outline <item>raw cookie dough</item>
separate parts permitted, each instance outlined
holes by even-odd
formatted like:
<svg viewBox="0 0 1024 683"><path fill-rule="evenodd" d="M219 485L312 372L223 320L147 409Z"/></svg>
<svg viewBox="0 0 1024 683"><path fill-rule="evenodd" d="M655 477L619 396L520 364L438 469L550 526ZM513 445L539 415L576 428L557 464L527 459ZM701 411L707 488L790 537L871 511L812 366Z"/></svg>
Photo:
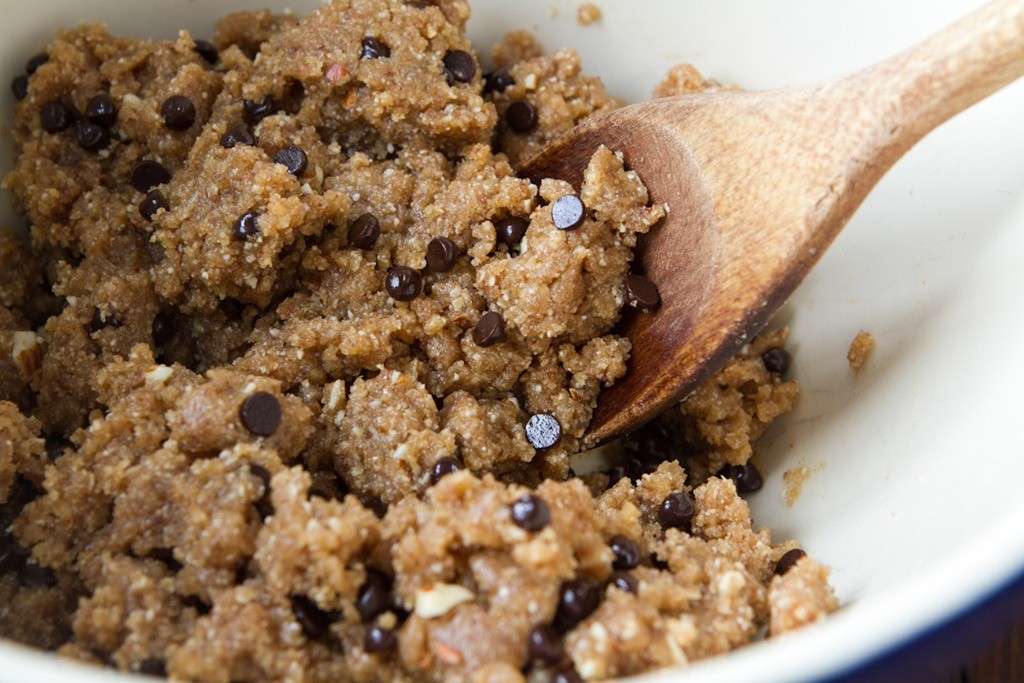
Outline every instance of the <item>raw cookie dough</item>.
<svg viewBox="0 0 1024 683"><path fill-rule="evenodd" d="M494 49L495 70L486 73L464 34L470 10L464 1L334 0L306 18L252 11L225 16L209 43L182 32L173 42L119 38L97 24L60 32L14 86L16 163L5 182L28 221L28 236L0 238L0 634L77 659L134 672L206 683L598 680L697 660L818 620L836 607L825 567L753 527L742 494L758 488L751 443L796 399L783 330L760 338L679 408L628 441L625 463L580 479L570 469L600 391L626 374L630 343L615 333L636 241L666 214L613 150L597 150L579 188L551 178L536 185L516 175L519 164L586 116L620 106L570 49L547 56L527 33L513 33ZM551 208L562 199L581 209L577 220L556 219Z"/></svg>

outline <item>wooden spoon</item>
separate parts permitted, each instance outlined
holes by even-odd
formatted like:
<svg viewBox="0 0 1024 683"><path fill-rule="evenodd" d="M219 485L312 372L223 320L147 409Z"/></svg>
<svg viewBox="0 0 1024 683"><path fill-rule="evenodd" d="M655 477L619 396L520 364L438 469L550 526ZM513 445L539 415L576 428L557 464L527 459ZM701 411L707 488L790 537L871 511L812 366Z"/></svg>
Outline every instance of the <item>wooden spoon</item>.
<svg viewBox="0 0 1024 683"><path fill-rule="evenodd" d="M590 446L639 426L713 374L762 328L808 273L883 174L915 143L941 123L1024 74L1024 0L996 0L909 51L853 75L815 87L764 92L719 91L654 100L593 117L539 154L525 168L531 178L558 177L579 186L585 165L599 144L624 152L626 163L644 179L654 201L668 203L671 213L641 244L639 254L648 277L659 287L663 305L655 312L628 317L623 326L634 347L629 372L620 382L602 394L586 439Z"/></svg>

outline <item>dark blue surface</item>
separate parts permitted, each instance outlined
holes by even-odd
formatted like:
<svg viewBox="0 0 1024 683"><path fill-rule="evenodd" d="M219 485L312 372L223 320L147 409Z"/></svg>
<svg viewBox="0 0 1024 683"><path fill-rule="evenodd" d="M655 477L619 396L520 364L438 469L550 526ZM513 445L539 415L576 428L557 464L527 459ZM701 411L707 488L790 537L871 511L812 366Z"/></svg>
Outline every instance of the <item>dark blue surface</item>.
<svg viewBox="0 0 1024 683"><path fill-rule="evenodd" d="M960 665L971 660L1005 635L1007 628L1024 617L1024 573L1020 573L989 596L942 623L928 629L905 642L895 645L883 654L867 663L855 667L848 671L822 680L822 683L947 683L957 672ZM1023 683L1009 680L1004 683Z"/></svg>

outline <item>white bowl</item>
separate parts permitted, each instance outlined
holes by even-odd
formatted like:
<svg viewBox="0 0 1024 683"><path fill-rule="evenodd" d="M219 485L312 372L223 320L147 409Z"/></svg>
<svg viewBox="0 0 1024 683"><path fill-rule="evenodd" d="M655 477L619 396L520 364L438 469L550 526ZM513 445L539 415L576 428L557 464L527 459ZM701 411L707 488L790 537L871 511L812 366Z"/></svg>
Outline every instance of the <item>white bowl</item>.
<svg viewBox="0 0 1024 683"><path fill-rule="evenodd" d="M941 623L1001 588L1024 568L1024 510L1019 483L1024 480L1024 431L1020 427L1020 382L1024 381L1024 356L1017 348L1024 331L1019 293L1024 292L1024 85L1019 82L941 128L909 154L883 181L782 314L794 330L797 375L805 390L800 407L764 442L760 456L767 486L751 500L757 522L794 537L834 568L833 578L846 607L824 624L686 669L651 673L649 681L753 683L831 679ZM669 65L686 60L717 79L758 89L816 81L871 63L918 40L980 3L970 0L862 0L856 3L814 0L683 2L676 0L598 0L604 23L583 29L575 21L576 0L477 0L471 33L482 55L507 28L534 28L548 47L575 46L589 71L601 75L614 93L632 100L645 98ZM121 32L171 37L179 26L205 37L217 16L232 10L270 5L308 12L315 0L229 0L198 2L179 0L43 0L33 3L0 0L0 65L4 116L10 116L10 95L6 85L56 27L99 18ZM78 666L10 644L0 644L0 682L78 683L125 680L116 673ZM853 380L844 359L848 341L861 327L874 332L880 346L864 372ZM804 464L814 470L794 508L782 504L782 471ZM17 224L4 199L0 223ZM9 167L10 147L3 148L0 165Z"/></svg>

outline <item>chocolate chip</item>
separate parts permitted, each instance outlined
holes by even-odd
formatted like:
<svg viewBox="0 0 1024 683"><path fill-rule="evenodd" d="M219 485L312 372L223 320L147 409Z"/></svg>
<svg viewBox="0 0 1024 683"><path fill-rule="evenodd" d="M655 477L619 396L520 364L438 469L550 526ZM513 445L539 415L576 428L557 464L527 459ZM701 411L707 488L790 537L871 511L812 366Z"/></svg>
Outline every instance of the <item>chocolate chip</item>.
<svg viewBox="0 0 1024 683"><path fill-rule="evenodd" d="M279 150L274 158L275 162L286 167L290 173L296 176L300 176L306 171L308 164L308 159L306 153L300 148L294 145L290 145Z"/></svg>
<svg viewBox="0 0 1024 683"><path fill-rule="evenodd" d="M657 308L660 303L660 296L657 288L652 281L641 275L631 275L627 278L625 287L627 302L632 306L644 310L651 310Z"/></svg>
<svg viewBox="0 0 1024 683"><path fill-rule="evenodd" d="M550 414L539 413L531 416L527 422L525 428L526 436L530 444L537 450L546 450L557 444L561 437L561 426L557 418Z"/></svg>
<svg viewBox="0 0 1024 683"><path fill-rule="evenodd" d="M531 630L528 635L528 652L530 659L550 664L556 664L562 661L565 653L560 634L555 629L548 625L538 625Z"/></svg>
<svg viewBox="0 0 1024 683"><path fill-rule="evenodd" d="M551 679L551 683L584 683L582 678L572 666L569 666L561 669L554 673Z"/></svg>
<svg viewBox="0 0 1024 683"><path fill-rule="evenodd" d="M156 161L152 160L143 160L136 164L133 169L131 175L131 185L139 192L145 193L153 188L171 181L171 174L163 165Z"/></svg>
<svg viewBox="0 0 1024 683"><path fill-rule="evenodd" d="M233 227L233 236L235 240L241 241L245 241L256 236L260 233L259 222L259 214L253 211L249 211L238 218Z"/></svg>
<svg viewBox="0 0 1024 683"><path fill-rule="evenodd" d="M247 100L243 100L243 117L248 125L253 128L264 119L274 114L277 109L277 105L274 99L268 95L259 101Z"/></svg>
<svg viewBox="0 0 1024 683"><path fill-rule="evenodd" d="M293 595L290 599L292 610L296 620L300 625L306 636L312 639L318 639L324 636L328 632L332 620L330 615L319 607L314 601L303 595Z"/></svg>
<svg viewBox="0 0 1024 683"><path fill-rule="evenodd" d="M375 245L380 234L380 225L378 219L372 214L367 213L360 216L350 224L348 231L348 243L360 249L372 249Z"/></svg>
<svg viewBox="0 0 1024 683"><path fill-rule="evenodd" d="M430 474L430 481L433 486L444 477L462 469L462 464L455 457L443 457L433 464Z"/></svg>
<svg viewBox="0 0 1024 683"><path fill-rule="evenodd" d="M209 41L200 39L194 41L194 51L204 60L209 64L214 65L219 61L219 51L215 45Z"/></svg>
<svg viewBox="0 0 1024 683"><path fill-rule="evenodd" d="M746 465L728 465L719 470L717 476L733 480L738 493L743 494L756 492L763 487L763 479L760 473L753 464L748 462Z"/></svg>
<svg viewBox="0 0 1024 683"><path fill-rule="evenodd" d="M488 311L482 315L474 328L472 335L474 342L481 347L488 347L501 342L505 341L507 337L504 319L498 312Z"/></svg>
<svg viewBox="0 0 1024 683"><path fill-rule="evenodd" d="M34 560L29 560L18 570L18 577L19 581L24 587L31 588L51 588L57 584L57 579L52 569L39 565Z"/></svg>
<svg viewBox="0 0 1024 683"><path fill-rule="evenodd" d="M578 578L562 584L554 623L559 630L563 632L570 630L589 616L599 607L601 598L602 589L598 583L588 578Z"/></svg>
<svg viewBox="0 0 1024 683"><path fill-rule="evenodd" d="M767 371L778 376L783 376L789 371L791 363L791 355L783 348L776 347L766 350L762 355L762 361Z"/></svg>
<svg viewBox="0 0 1024 683"><path fill-rule="evenodd" d="M157 347L163 346L173 340L176 330L174 314L169 311L162 311L155 316L151 328L151 332L154 342Z"/></svg>
<svg viewBox="0 0 1024 683"><path fill-rule="evenodd" d="M162 659L150 657L143 660L138 666L137 672L144 675L158 677L167 677L166 662Z"/></svg>
<svg viewBox="0 0 1024 683"><path fill-rule="evenodd" d="M410 301L414 299L420 294L422 287L422 277L418 272L411 268L404 266L394 266L388 270L385 282L386 290L392 298L398 301Z"/></svg>
<svg viewBox="0 0 1024 683"><path fill-rule="evenodd" d="M384 612L391 608L391 579L377 570L367 569L366 579L359 591L356 602L356 606L364 622L369 622Z"/></svg>
<svg viewBox="0 0 1024 683"><path fill-rule="evenodd" d="M29 85L29 78L23 74L14 78L11 83L11 89L14 96L17 101L22 101L27 97Z"/></svg>
<svg viewBox="0 0 1024 683"><path fill-rule="evenodd" d="M78 121L75 125L74 133L76 142L82 149L93 152L98 151L108 146L110 141L110 133L108 129L96 124L86 121Z"/></svg>
<svg viewBox="0 0 1024 683"><path fill-rule="evenodd" d="M550 510L543 499L533 494L525 494L511 504L511 518L515 524L526 531L537 532L547 527L551 520Z"/></svg>
<svg viewBox="0 0 1024 683"><path fill-rule="evenodd" d="M502 68L485 75L485 81L482 94L487 95L493 93L499 93L503 92L509 87L515 84L515 81L506 68Z"/></svg>
<svg viewBox="0 0 1024 683"><path fill-rule="evenodd" d="M531 132L536 128L538 121L538 113L535 107L530 103L523 101L517 101L510 104L506 110L505 115L505 121L511 130L520 134L525 134Z"/></svg>
<svg viewBox="0 0 1024 683"><path fill-rule="evenodd" d="M520 217L508 216L495 221L496 237L498 242L505 245L510 249L514 248L519 245L525 235L529 225L529 220Z"/></svg>
<svg viewBox="0 0 1024 683"><path fill-rule="evenodd" d="M461 50L450 50L445 53L443 59L444 73L449 84L456 82L467 83L471 81L476 73L476 64L474 58L468 52Z"/></svg>
<svg viewBox="0 0 1024 683"><path fill-rule="evenodd" d="M684 491L669 494L663 501L658 510L658 521L664 529L676 528L688 531L690 530L695 511L694 501L688 492Z"/></svg>
<svg viewBox="0 0 1024 683"><path fill-rule="evenodd" d="M177 131L183 131L192 127L195 122L197 114L194 103L187 97L180 95L175 95L166 99L161 106L161 112L166 128Z"/></svg>
<svg viewBox="0 0 1024 683"><path fill-rule="evenodd" d="M362 59L368 59L387 58L391 56L391 51L388 45L387 45L375 37L367 36L362 39L360 57Z"/></svg>
<svg viewBox="0 0 1024 683"><path fill-rule="evenodd" d="M231 149L240 144L243 145L252 146L256 144L255 138L246 125L238 124L228 129L221 138L220 143L223 148Z"/></svg>
<svg viewBox="0 0 1024 683"><path fill-rule="evenodd" d="M89 122L109 129L116 122L118 112L114 101L109 95L101 94L93 97L87 102L84 115Z"/></svg>
<svg viewBox="0 0 1024 683"><path fill-rule="evenodd" d="M169 210L169 206L162 193L158 190L151 190L140 203L139 207L139 211L142 217L147 221L151 221L160 209Z"/></svg>
<svg viewBox="0 0 1024 683"><path fill-rule="evenodd" d="M631 573L624 571L617 571L612 573L611 584L624 592L636 594L638 589L638 581Z"/></svg>
<svg viewBox="0 0 1024 683"><path fill-rule="evenodd" d="M578 228L583 222L585 215L585 207L579 197L575 195L565 195L556 200L551 207L551 213L553 222L556 228L560 230L572 230Z"/></svg>
<svg viewBox="0 0 1024 683"><path fill-rule="evenodd" d="M38 68L45 64L49 61L49 54L45 53L40 53L30 58L25 65L25 73L31 76L38 70Z"/></svg>
<svg viewBox="0 0 1024 683"><path fill-rule="evenodd" d="M398 640L394 631L375 625L367 629L364 639L364 648L367 653L379 653L392 651L396 649L398 645Z"/></svg>
<svg viewBox="0 0 1024 683"><path fill-rule="evenodd" d="M775 573L780 576L785 574L795 566L802 558L806 557L806 553L802 549L796 548L785 553L778 562L775 569Z"/></svg>
<svg viewBox="0 0 1024 683"><path fill-rule="evenodd" d="M623 441L623 449L627 454L641 463L656 465L666 461L675 460L682 460L684 455L683 448L683 437L674 422L664 419L656 419L627 435ZM643 467L640 475L652 471Z"/></svg>
<svg viewBox="0 0 1024 683"><path fill-rule="evenodd" d="M283 415L280 402L274 395L267 392L256 392L245 399L240 407L239 416L243 425L248 431L257 436L266 437L272 436L277 430L281 424Z"/></svg>
<svg viewBox="0 0 1024 683"><path fill-rule="evenodd" d="M249 470L253 476L257 477L261 481L263 488L261 496L254 504L254 505L262 520L264 520L274 514L273 504L270 502L271 490L271 473L264 467L256 463L249 463Z"/></svg>
<svg viewBox="0 0 1024 683"><path fill-rule="evenodd" d="M68 129L71 125L74 118L73 114L66 104L60 100L52 100L43 105L40 114L40 120L41 126L45 132L53 134L61 132Z"/></svg>
<svg viewBox="0 0 1024 683"><path fill-rule="evenodd" d="M624 536L620 535L615 535L609 540L609 545L613 553L613 568L623 570L628 569L632 569L639 565L640 559L640 551L636 543Z"/></svg>
<svg viewBox="0 0 1024 683"><path fill-rule="evenodd" d="M458 255L458 249L453 241L445 237L438 237L431 240L428 245L426 257L427 268L432 272L437 273L441 273L450 271L456 262Z"/></svg>

